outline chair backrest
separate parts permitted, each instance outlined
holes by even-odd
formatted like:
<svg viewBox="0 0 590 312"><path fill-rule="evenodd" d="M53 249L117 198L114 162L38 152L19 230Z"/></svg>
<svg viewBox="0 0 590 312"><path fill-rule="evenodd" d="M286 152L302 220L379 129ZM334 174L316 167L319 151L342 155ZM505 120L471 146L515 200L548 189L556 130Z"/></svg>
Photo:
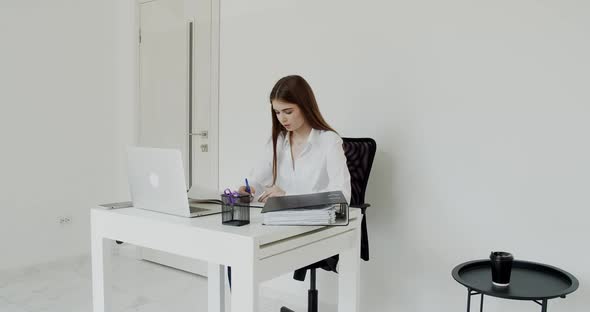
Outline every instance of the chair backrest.
<svg viewBox="0 0 590 312"><path fill-rule="evenodd" d="M343 147L347 160L347 164L351 178L351 206L360 205L365 204L365 193L372 165L376 151L376 142L370 138L343 138Z"/></svg>

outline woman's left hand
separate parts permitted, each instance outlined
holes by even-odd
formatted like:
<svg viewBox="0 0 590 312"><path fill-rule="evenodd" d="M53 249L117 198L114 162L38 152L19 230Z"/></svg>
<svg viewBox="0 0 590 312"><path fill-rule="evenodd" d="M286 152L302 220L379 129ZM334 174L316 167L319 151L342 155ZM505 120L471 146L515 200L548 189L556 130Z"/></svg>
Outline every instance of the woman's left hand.
<svg viewBox="0 0 590 312"><path fill-rule="evenodd" d="M266 189L264 193L258 200L261 202L266 202L267 199L271 197L283 196L287 193L284 193L286 192L276 185Z"/></svg>

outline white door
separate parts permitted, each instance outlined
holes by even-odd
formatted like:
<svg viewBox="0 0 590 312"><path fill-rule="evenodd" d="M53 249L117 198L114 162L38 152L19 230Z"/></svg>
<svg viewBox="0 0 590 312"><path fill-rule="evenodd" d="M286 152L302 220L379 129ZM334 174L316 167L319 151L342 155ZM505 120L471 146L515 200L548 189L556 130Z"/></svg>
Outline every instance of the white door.
<svg viewBox="0 0 590 312"><path fill-rule="evenodd" d="M217 122L211 119L211 111L217 111L216 97L212 96L214 87L211 82L211 72L218 67L212 63L211 52L212 30L210 1L196 0L156 0L140 2L139 6L140 34L139 59L139 86L140 94L139 117L139 144L143 146L174 148L181 150L185 167L187 188L193 186L192 197L202 197L204 192L196 192L195 189L217 191L218 176L217 163L217 143L212 139L217 138L216 129Z"/></svg>
<svg viewBox="0 0 590 312"><path fill-rule="evenodd" d="M188 197L197 198L218 196L218 102L219 4L219 0L139 0L139 26L140 30L139 61L139 145L181 149L186 173L187 187L192 186ZM206 276L207 264L201 261L144 248L138 248L139 256L144 259Z"/></svg>

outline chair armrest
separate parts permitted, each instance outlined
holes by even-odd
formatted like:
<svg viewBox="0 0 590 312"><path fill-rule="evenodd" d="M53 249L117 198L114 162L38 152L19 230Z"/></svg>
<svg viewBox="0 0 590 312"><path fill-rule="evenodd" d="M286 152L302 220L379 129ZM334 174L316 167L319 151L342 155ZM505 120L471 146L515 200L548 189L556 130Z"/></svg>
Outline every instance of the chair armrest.
<svg viewBox="0 0 590 312"><path fill-rule="evenodd" d="M367 203L362 203L364 204L355 205L351 205L348 207L359 208L360 208L362 213L365 214L366 207L367 208L371 206L371 205Z"/></svg>

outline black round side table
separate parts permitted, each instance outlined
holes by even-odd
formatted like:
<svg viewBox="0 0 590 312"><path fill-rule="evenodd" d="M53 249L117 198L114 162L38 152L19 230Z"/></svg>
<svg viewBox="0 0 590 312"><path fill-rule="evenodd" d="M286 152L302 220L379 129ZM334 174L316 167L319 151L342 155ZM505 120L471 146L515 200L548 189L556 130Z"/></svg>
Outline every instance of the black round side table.
<svg viewBox="0 0 590 312"><path fill-rule="evenodd" d="M508 299L519 300L528 300L533 301L541 306L541 311L546 312L547 308L548 300L559 297L564 298L578 288L579 284L578 280L571 274L565 271L555 267L543 264L525 261L515 260L513 263L509 287L497 287L492 284L490 259L470 261L456 266L452 271L452 275L455 280L466 287L468 291L467 296L467 312L470 311L471 296L480 294L480 312L483 312L484 295Z"/></svg>

